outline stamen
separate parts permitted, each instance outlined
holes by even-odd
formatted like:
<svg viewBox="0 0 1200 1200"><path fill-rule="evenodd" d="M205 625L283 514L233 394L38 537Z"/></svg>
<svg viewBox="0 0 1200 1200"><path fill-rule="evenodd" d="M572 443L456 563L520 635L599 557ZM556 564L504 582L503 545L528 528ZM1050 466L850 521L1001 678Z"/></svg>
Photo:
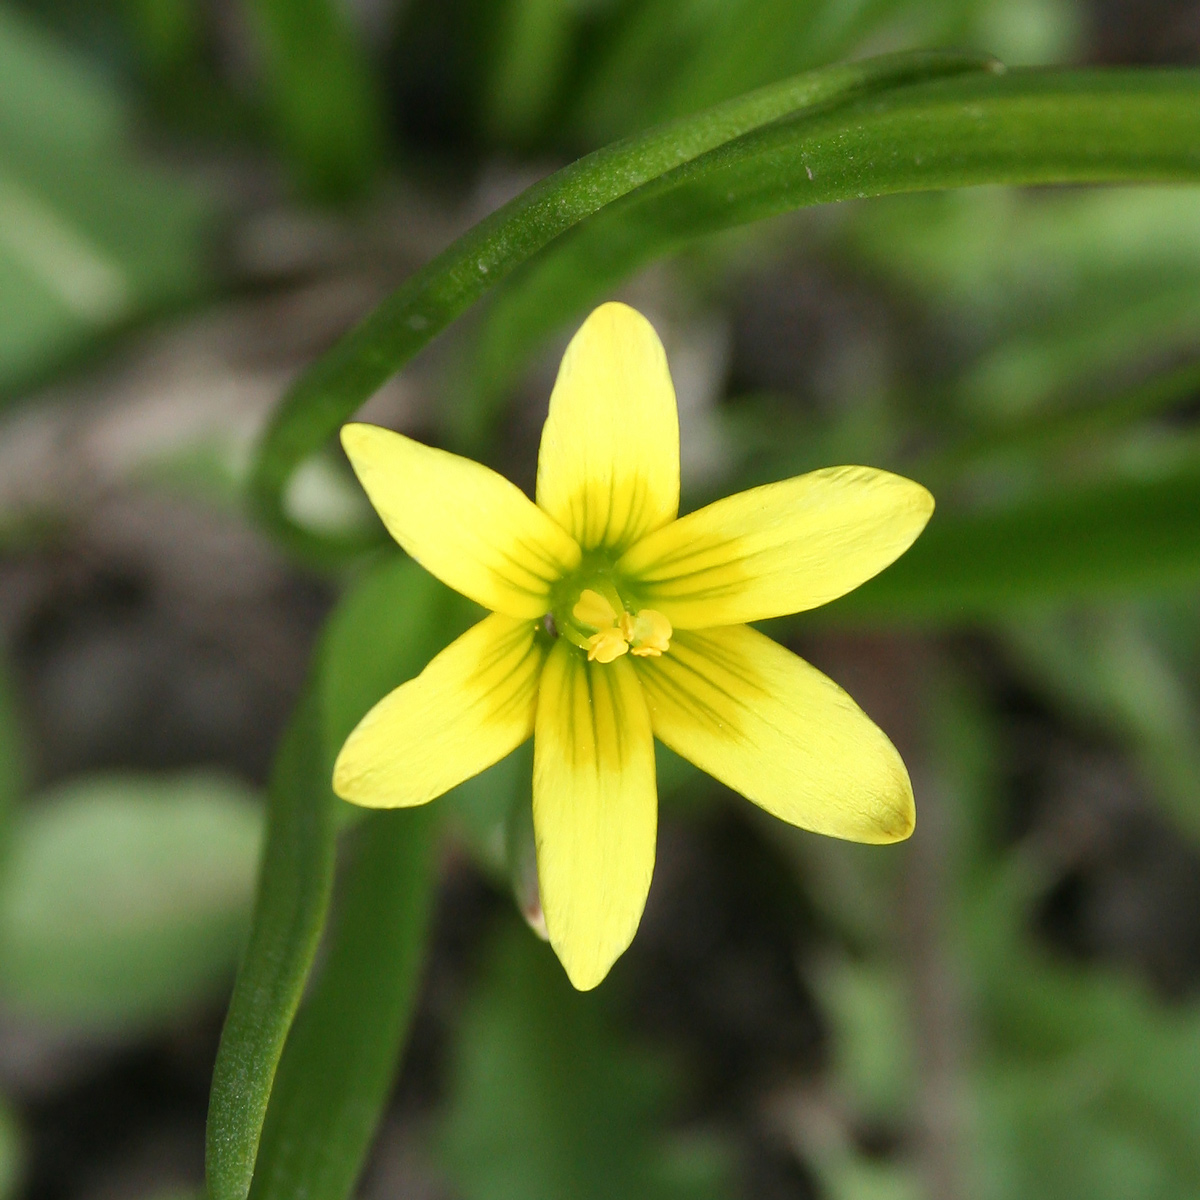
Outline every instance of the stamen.
<svg viewBox="0 0 1200 1200"><path fill-rule="evenodd" d="M632 628L627 635L631 644L630 650L633 655L642 657L651 656L656 657L668 650L673 629L669 621L663 614L651 609L642 609L631 622Z"/></svg>
<svg viewBox="0 0 1200 1200"><path fill-rule="evenodd" d="M588 661L597 661L603 664L609 663L624 654L630 649L629 644L619 628L614 627L597 633L588 639Z"/></svg>
<svg viewBox="0 0 1200 1200"><path fill-rule="evenodd" d="M587 651L589 661L609 663L628 652L641 657L657 657L668 650L673 630L669 621L662 613L647 609L633 615L625 610L618 592L602 580L595 588L583 588L572 608L570 621L559 624L559 632L569 640ZM588 629L597 631L589 636Z"/></svg>
<svg viewBox="0 0 1200 1200"><path fill-rule="evenodd" d="M598 630L607 630L616 623L618 615L612 604L607 598L596 591L589 588L582 591L572 611L572 615L579 623Z"/></svg>

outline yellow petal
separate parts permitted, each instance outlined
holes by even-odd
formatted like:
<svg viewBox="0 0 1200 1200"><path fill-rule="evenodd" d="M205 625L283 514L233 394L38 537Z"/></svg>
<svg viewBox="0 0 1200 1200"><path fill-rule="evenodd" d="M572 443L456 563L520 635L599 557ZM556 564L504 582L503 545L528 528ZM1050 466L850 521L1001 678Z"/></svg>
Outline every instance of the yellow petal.
<svg viewBox="0 0 1200 1200"><path fill-rule="evenodd" d="M663 347L651 324L631 307L611 302L594 310L572 340L562 360L542 435L537 478L537 503L587 550L605 548L617 555L647 533L676 518L679 498L679 435L675 395Z"/></svg>
<svg viewBox="0 0 1200 1200"><path fill-rule="evenodd" d="M830 468L736 494L697 511L647 536L622 556L616 568L629 579L640 605L660 611L675 628L692 629L743 623L815 608L851 591L889 565L913 543L933 512L933 498L923 486L888 472L862 467Z"/></svg>
<svg viewBox="0 0 1200 1200"><path fill-rule="evenodd" d="M906 768L889 740L839 686L791 652L748 626L677 633L667 655L636 660L656 736L672 749L783 821L820 833L861 842L886 843L909 837L915 822L913 795Z"/></svg>
<svg viewBox="0 0 1200 1200"><path fill-rule="evenodd" d="M368 712L344 744L334 766L333 790L344 799L372 808L408 807L423 804L490 766L525 741L533 732L538 680L545 654L534 623L492 613L435 657L419 676L395 689Z"/></svg>
<svg viewBox="0 0 1200 1200"><path fill-rule="evenodd" d="M560 639L550 651L542 677L535 733L533 808L540 892L549 939L575 988L586 991L600 982L633 938L644 907L654 864L657 811L653 740L642 688L627 658L604 665L588 663L579 649Z"/></svg>
<svg viewBox="0 0 1200 1200"><path fill-rule="evenodd" d="M579 547L569 535L510 482L481 464L422 444L397 433L365 424L349 424L342 428L342 444L366 493L392 536L420 564L451 587L488 608L517 618L536 618L547 612L551 586L581 561Z"/></svg>

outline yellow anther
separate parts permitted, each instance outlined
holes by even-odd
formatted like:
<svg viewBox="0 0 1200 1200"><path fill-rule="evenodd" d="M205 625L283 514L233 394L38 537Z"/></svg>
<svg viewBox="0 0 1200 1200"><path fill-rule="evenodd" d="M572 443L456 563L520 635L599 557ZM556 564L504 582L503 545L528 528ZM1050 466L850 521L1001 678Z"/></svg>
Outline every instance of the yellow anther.
<svg viewBox="0 0 1200 1200"><path fill-rule="evenodd" d="M584 589L580 594L579 598L572 611L573 618L583 625L600 630L608 630L616 623L618 614L611 603L606 597L591 589Z"/></svg>
<svg viewBox="0 0 1200 1200"><path fill-rule="evenodd" d="M588 661L597 661L603 664L609 663L627 652L631 648L621 630L615 626L599 632L588 639Z"/></svg>
<svg viewBox="0 0 1200 1200"><path fill-rule="evenodd" d="M669 621L663 614L651 609L642 609L631 622L632 628L626 635L631 643L631 653L636 656L659 656L668 650L673 629Z"/></svg>
<svg viewBox="0 0 1200 1200"><path fill-rule="evenodd" d="M616 608L608 597L593 589L587 588L582 590L572 610L573 621L598 632L586 637L581 631L571 631L568 636L578 645L586 646L589 661L608 663L628 652L638 656L659 656L668 649L673 630L669 620L659 612L647 609L634 615Z"/></svg>

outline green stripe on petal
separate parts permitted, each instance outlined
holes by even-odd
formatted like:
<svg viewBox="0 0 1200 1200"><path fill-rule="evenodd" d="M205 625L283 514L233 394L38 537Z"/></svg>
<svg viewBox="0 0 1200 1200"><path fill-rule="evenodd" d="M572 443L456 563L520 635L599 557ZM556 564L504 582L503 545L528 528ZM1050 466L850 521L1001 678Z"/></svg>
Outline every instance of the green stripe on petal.
<svg viewBox="0 0 1200 1200"><path fill-rule="evenodd" d="M534 623L493 614L474 626L433 659L421 674L393 691L371 709L348 738L335 763L333 784L336 794L356 804L376 808L408 807L425 803L490 766L525 741L533 732L538 682L545 654Z"/></svg>
<svg viewBox="0 0 1200 1200"><path fill-rule="evenodd" d="M746 626L676 633L669 653L633 664L643 684L655 735L670 748L783 821L820 833L859 842L888 843L908 837L915 824L913 793L905 766L889 740L840 687L792 652Z"/></svg>
<svg viewBox="0 0 1200 1200"><path fill-rule="evenodd" d="M853 466L824 469L724 498L648 535L622 556L616 569L629 580L642 606L662 612L676 629L695 629L744 623L812 609L846 594L885 568L911 546L929 519L935 502L921 485L885 471Z"/></svg>
<svg viewBox="0 0 1200 1200"><path fill-rule="evenodd" d="M571 341L561 363L541 441L537 482L537 503L587 550L604 549L615 555L676 517L679 503L679 433L675 394L662 344L647 319L625 304L607 303L594 310Z"/></svg>
<svg viewBox="0 0 1200 1200"><path fill-rule="evenodd" d="M596 986L631 942L641 918L654 866L657 818L655 764L650 719L640 683L627 658L607 664L589 663L579 649L560 639L550 651L542 677L536 722L533 803L540 895L549 938L573 985L582 991Z"/></svg>
<svg viewBox="0 0 1200 1200"><path fill-rule="evenodd" d="M449 586L487 608L518 618L536 618L548 611L551 586L580 563L580 548L567 533L505 478L476 462L427 446L389 430L362 424L343 426L342 443L360 481L390 534L414 559Z"/></svg>

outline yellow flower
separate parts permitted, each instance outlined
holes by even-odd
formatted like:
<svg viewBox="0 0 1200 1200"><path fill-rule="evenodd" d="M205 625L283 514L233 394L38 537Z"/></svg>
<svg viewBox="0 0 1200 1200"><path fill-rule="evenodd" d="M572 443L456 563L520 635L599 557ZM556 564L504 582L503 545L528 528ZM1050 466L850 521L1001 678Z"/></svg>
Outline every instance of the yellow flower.
<svg viewBox="0 0 1200 1200"><path fill-rule="evenodd" d="M429 572L492 612L368 712L335 762L334 789L344 799L370 807L414 806L430 801L534 737L533 815L541 902L550 941L577 989L598 985L633 938L648 894L655 856L657 805L653 737L782 820L819 833L875 844L904 839L914 829L913 789L892 743L834 682L746 623L814 608L848 592L893 562L920 534L934 507L928 491L888 472L853 466L826 469L740 493L678 519L679 439L675 396L662 344L644 316L613 302L592 313L567 348L552 395L540 449L535 502L487 467L373 426L348 424L341 439L359 479L394 539Z"/></svg>

